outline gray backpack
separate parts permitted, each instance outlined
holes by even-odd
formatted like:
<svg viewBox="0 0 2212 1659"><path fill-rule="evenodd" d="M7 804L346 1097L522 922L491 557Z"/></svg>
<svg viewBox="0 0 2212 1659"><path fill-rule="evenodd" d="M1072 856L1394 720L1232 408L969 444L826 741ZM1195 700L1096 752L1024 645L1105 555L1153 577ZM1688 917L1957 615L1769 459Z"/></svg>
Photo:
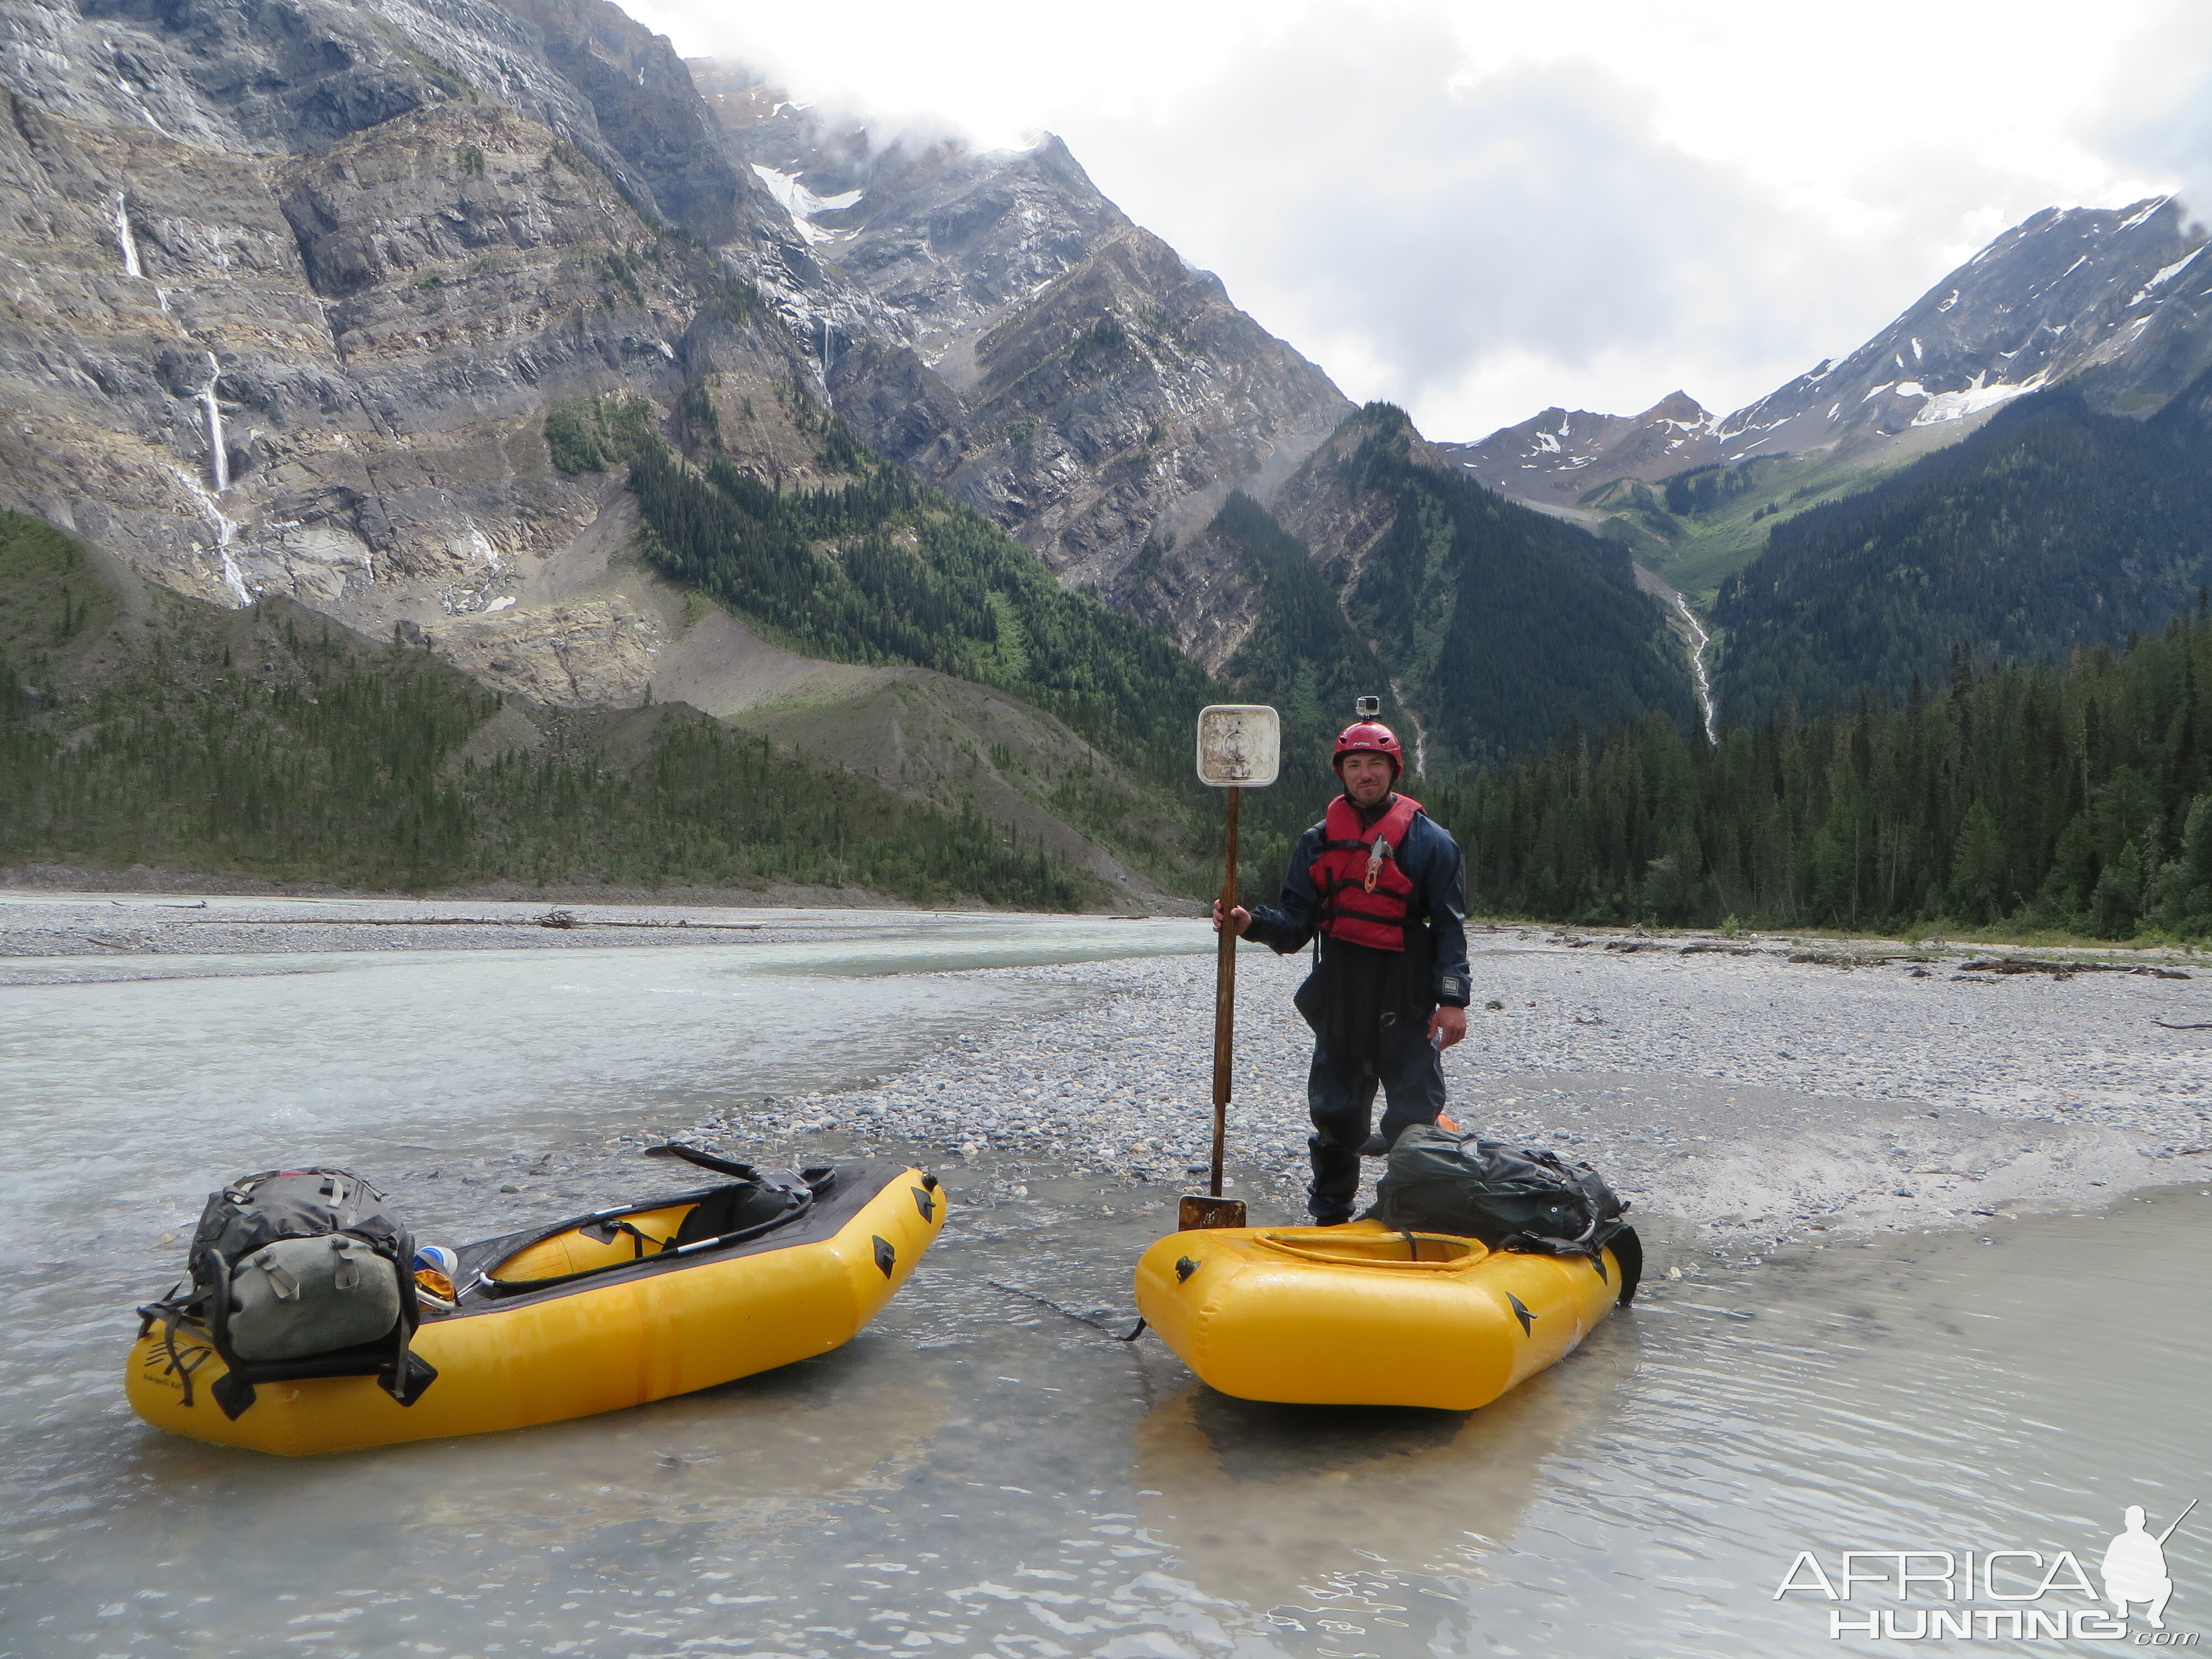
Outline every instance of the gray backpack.
<svg viewBox="0 0 2212 1659"><path fill-rule="evenodd" d="M173 1357L176 1323L184 1319L204 1327L228 1370L210 1390L221 1408L234 1419L254 1403L256 1384L325 1376L371 1375L400 1405L412 1405L437 1373L408 1347L420 1317L411 1272L412 1237L386 1210L382 1194L359 1177L340 1170L267 1171L234 1182L210 1195L191 1246L191 1291L140 1310L149 1326L162 1323ZM191 1403L191 1379L180 1365L187 1404Z"/></svg>

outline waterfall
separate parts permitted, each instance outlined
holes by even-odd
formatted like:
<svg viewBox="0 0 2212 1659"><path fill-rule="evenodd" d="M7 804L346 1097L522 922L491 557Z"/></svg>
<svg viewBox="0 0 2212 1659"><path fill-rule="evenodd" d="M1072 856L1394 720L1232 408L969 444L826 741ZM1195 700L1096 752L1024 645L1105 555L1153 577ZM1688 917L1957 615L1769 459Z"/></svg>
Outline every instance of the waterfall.
<svg viewBox="0 0 2212 1659"><path fill-rule="evenodd" d="M128 278L144 280L144 275L128 212L125 194L119 191L115 193L113 206L113 222L118 246Z"/></svg>
<svg viewBox="0 0 2212 1659"><path fill-rule="evenodd" d="M199 397L205 412L208 440L210 450L210 467L213 489L219 495L229 488L229 473L222 418L216 393L216 385L220 372L213 354L209 352L207 357L211 376Z"/></svg>
<svg viewBox="0 0 2212 1659"><path fill-rule="evenodd" d="M1418 712L1405 702L1401 679L1394 678L1389 682L1394 698L1404 711L1413 731L1414 743L1412 770L1416 776L1425 777L1425 727Z"/></svg>
<svg viewBox="0 0 2212 1659"><path fill-rule="evenodd" d="M1695 689L1709 744L1717 745L1717 709L1705 656L1711 637L1684 595L1678 592L1674 594L1674 604L1688 631L1692 649L1692 660Z"/></svg>
<svg viewBox="0 0 2212 1659"><path fill-rule="evenodd" d="M223 513L217 496L185 468L172 465L172 473L199 501L216 529L216 550L222 583L240 609L253 603L253 595L233 549L240 526Z"/></svg>
<svg viewBox="0 0 2212 1659"><path fill-rule="evenodd" d="M223 583L241 609L252 604L252 597L231 546L239 526L210 504L210 509L217 525L217 550Z"/></svg>
<svg viewBox="0 0 2212 1659"><path fill-rule="evenodd" d="M212 351L205 354L210 377L197 398L204 410L210 454L210 489L179 471L201 500L216 526L216 547L222 584L240 608L252 605L253 597L232 547L240 526L222 511L220 497L229 488L230 481L224 425L216 389L221 369Z"/></svg>

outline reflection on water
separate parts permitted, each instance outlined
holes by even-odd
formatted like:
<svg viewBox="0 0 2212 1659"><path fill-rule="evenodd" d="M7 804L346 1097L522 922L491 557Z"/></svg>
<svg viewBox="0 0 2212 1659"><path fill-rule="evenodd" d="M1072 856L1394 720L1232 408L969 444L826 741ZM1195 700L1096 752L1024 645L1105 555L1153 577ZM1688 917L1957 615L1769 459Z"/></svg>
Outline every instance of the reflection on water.
<svg viewBox="0 0 2212 1659"><path fill-rule="evenodd" d="M428 1148L449 1175L394 1192L406 1213L459 1225L487 1202L562 1208L550 1193L454 1189L449 1173L507 1146L680 1121L690 1104L889 1066L936 1034L1069 990L981 981L818 975L793 1000L788 974L749 975L689 950L404 960L376 972L0 991L9 1267L0 1285L0 1656L71 1654L1000 1654L1010 1659L1332 1659L1333 1655L1758 1656L1885 1650L1827 1638L1825 1605L1771 1595L1798 1549L2101 1549L2130 1502L2162 1522L2209 1484L2201 1378L2212 1353L2212 1201L2193 1189L1972 1236L1905 1238L1667 1282L1555 1368L1480 1413L1325 1412L1250 1405L1206 1392L1154 1340L1121 1346L1070 1314L1127 1316L1131 1265L1172 1213L1158 1188L1030 1179L1017 1201L985 1167L952 1172L952 1224L906 1291L848 1349L773 1375L627 1413L506 1435L297 1462L229 1452L146 1431L119 1398L129 1304L166 1285L180 1247L153 1248L152 1227L266 1152ZM2187 1525L2169 1548L2177 1630L2212 1623L2212 1549ZM629 1180L612 1156L563 1179ZM1971 1651L2045 1651L1996 1637Z"/></svg>
<svg viewBox="0 0 2212 1659"><path fill-rule="evenodd" d="M321 1651L392 1652L424 1642L477 1651L548 1650L565 1634L592 1642L627 1632L684 1634L706 1618L726 1628L725 1608L759 1607L757 1552L793 1534L818 1533L837 1505L872 1489L894 1489L943 1419L944 1401L845 1354L642 1411L475 1441L341 1458L280 1461L149 1434L113 1413L77 1425L79 1432L118 1439L123 1455L97 1460L98 1485L63 1477L58 1492L9 1493L21 1524L9 1552L37 1580L11 1594L5 1629L9 1651L62 1651L58 1633L93 1632L102 1646L152 1637L195 1653Z"/></svg>
<svg viewBox="0 0 2212 1659"><path fill-rule="evenodd" d="M963 1218L909 1289L851 1348L776 1375L623 1414L511 1435L290 1464L159 1437L121 1415L105 1374L31 1426L52 1449L47 1480L5 1491L8 1601L0 1651L43 1653L65 1633L113 1651L185 1631L181 1651L673 1654L959 1650L1109 1656L1762 1655L1828 1652L1825 1607L1771 1595L1799 1548L2100 1549L2130 1501L2170 1517L2204 1471L2198 1376L2207 1354L2204 1295L2114 1270L2212 1243L2207 1202L2192 1192L2097 1217L2017 1224L2002 1244L1927 1238L1671 1291L1604 1326L1563 1364L1480 1413L1322 1412L1251 1405L1205 1391L1157 1344L1121 1345L1018 1291L1085 1313L1126 1293L1127 1262L1165 1216L1140 1194L1072 1188ZM2176 1609L2212 1605L2211 1551L2175 1547ZM106 1369L120 1342L111 1317L70 1346ZM2071 1326L2094 1309L2101 1346Z"/></svg>
<svg viewBox="0 0 2212 1659"><path fill-rule="evenodd" d="M1358 1613L1402 1630L1405 1588L1376 1571L1461 1574L1511 1540L1543 1486L1547 1467L1589 1425L1618 1415L1621 1389L1635 1370L1639 1337L1632 1319L1608 1319L1569 1359L1480 1412L1462 1413L1403 1409L1361 1411L1258 1404L1231 1400L1194 1382L1164 1400L1139 1424L1133 1443L1139 1513L1150 1530L1172 1545L1188 1577L1256 1608L1268 1610L1282 1626L1325 1631Z"/></svg>

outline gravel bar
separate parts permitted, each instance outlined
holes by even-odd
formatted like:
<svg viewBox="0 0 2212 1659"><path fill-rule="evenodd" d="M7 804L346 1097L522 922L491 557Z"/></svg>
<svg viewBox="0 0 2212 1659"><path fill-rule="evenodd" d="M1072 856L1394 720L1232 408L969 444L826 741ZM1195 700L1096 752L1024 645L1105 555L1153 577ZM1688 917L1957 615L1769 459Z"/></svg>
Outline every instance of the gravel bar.
<svg viewBox="0 0 2212 1659"><path fill-rule="evenodd" d="M803 908L752 908L449 899L434 900L156 895L58 894L0 890L0 985L161 977L140 963L148 957L315 954L331 952L685 946L722 942L784 944L880 936L888 929L914 929L957 913ZM66 958L84 962L82 969L10 969L9 959Z"/></svg>
<svg viewBox="0 0 2212 1659"><path fill-rule="evenodd" d="M1490 1137L1555 1148L1602 1170L1657 1237L1727 1256L1895 1230L1990 1226L2032 1210L2094 1208L2132 1189L2212 1180L2212 973L2185 952L2006 951L1769 936L1647 935L1492 926L1469 930L1475 988L1468 1040L1445 1056L1454 1116ZM1012 1204L1075 1182L1161 1200L1194 1187L1210 1143L1212 957L1195 956L960 970L1046 983L1069 994L1048 1025L993 1016L912 1068L842 1092L742 1099L702 1123L666 1127L771 1158L896 1152L936 1161L977 1197ZM186 967L161 957L284 955L338 951L556 948L831 940L929 925L923 913L386 900L0 893L0 983L158 978ZM1305 962L1247 945L1239 957L1237 1066L1228 1141L1235 1192L1253 1200L1255 1218L1295 1219L1304 1206L1307 1034L1289 1001Z"/></svg>
<svg viewBox="0 0 2212 1659"><path fill-rule="evenodd" d="M2130 954L2115 965L2143 972L1961 975L1957 954L1828 943L1597 939L1508 927L1471 935L1475 993L1468 1040L1445 1056L1453 1114L1464 1127L1594 1163L1663 1237L1729 1255L1875 1231L1984 1226L2028 1211L2098 1207L2128 1190L2212 1179L2212 1033L2170 1028L2212 1021L2212 975ZM1192 1188L1210 1144L1212 961L1188 957L985 970L1098 994L1042 1030L1005 1019L980 1027L923 1065L862 1090L774 1101L693 1127L698 1133L817 1154L913 1146L990 1169L1006 1194L1038 1178L1117 1177L1164 1192ZM1228 1138L1235 1188L1278 1218L1297 1215L1306 1172L1304 1081L1310 1042L1289 1002L1305 962L1247 946L1239 957L1237 1075Z"/></svg>

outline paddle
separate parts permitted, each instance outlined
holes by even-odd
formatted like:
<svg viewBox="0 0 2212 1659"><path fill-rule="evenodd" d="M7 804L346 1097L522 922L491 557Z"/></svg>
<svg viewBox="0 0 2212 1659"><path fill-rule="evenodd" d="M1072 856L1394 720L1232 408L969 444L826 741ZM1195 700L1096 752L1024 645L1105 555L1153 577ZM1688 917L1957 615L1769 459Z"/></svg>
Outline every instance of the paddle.
<svg viewBox="0 0 2212 1659"><path fill-rule="evenodd" d="M1236 932L1227 922L1237 900L1238 823L1243 788L1267 787L1277 779L1279 760L1279 720L1273 708L1257 705L1214 705L1200 712L1197 738L1197 772L1202 783L1227 790L1224 878L1219 900L1224 920L1218 939L1212 1090L1213 1122L1209 1194L1183 1196L1179 1206L1178 1230L1245 1227L1248 1218L1244 1201L1223 1198L1226 1109L1231 1097L1233 1044Z"/></svg>
<svg viewBox="0 0 2212 1659"><path fill-rule="evenodd" d="M643 1155L647 1157L678 1159L712 1171L731 1176L742 1182L758 1182L761 1178L759 1171L750 1164L721 1158L702 1150L678 1143L670 1143L645 1148Z"/></svg>

